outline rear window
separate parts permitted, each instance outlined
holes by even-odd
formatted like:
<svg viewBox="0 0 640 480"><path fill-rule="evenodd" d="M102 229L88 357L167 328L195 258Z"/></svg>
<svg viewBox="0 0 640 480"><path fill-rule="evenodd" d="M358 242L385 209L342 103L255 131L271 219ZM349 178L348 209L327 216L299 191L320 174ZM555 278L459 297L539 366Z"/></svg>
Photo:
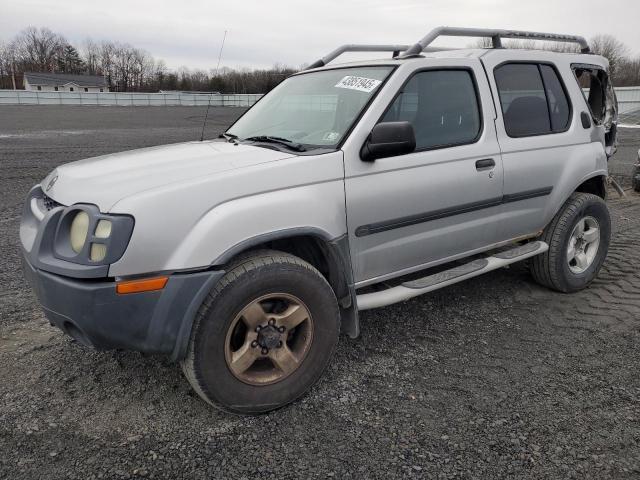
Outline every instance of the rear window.
<svg viewBox="0 0 640 480"><path fill-rule="evenodd" d="M547 64L523 63L512 63L503 65L495 69L494 74L500 100L505 128L508 135L512 137L520 137L558 133L564 131L569 127L571 108L564 88L555 69Z"/></svg>

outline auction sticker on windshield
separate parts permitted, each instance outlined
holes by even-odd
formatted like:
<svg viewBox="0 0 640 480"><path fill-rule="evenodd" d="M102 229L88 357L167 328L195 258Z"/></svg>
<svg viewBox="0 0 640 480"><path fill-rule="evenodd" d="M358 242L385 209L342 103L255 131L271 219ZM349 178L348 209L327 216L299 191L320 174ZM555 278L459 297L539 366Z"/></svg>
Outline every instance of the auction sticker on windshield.
<svg viewBox="0 0 640 480"><path fill-rule="evenodd" d="M345 76L334 86L338 88L343 88L356 90L364 92L369 93L375 89L382 82L379 80L356 76Z"/></svg>

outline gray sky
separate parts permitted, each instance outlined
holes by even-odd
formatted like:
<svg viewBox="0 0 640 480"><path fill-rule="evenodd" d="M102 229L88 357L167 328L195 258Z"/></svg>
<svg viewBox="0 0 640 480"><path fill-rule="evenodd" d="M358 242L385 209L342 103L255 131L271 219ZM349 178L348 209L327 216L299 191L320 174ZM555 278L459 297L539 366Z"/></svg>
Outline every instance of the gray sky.
<svg viewBox="0 0 640 480"><path fill-rule="evenodd" d="M640 0L475 0L314 0L187 0L166 2L159 0L111 0L107 1L75 0L0 0L0 40L7 41L25 26L47 26L78 46L86 37L124 42L147 50L157 59L164 59L170 68L186 67L209 69L215 67L224 29L228 32L221 65L232 67L268 67L276 63L294 66L313 61L342 43L414 43L430 29L439 25L504 28L578 34L589 37L596 33L611 33L626 43L634 54L640 54ZM467 46L470 40L446 39L440 45Z"/></svg>

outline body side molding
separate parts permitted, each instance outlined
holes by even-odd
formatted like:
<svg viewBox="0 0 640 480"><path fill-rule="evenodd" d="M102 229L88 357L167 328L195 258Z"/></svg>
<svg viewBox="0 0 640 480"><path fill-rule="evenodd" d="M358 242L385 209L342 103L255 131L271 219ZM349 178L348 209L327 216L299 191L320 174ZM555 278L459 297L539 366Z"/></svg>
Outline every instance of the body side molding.
<svg viewBox="0 0 640 480"><path fill-rule="evenodd" d="M373 234L435 220L497 206L508 203L549 195L553 191L553 186L520 192L477 202L459 205L444 209L427 212L375 223L359 226L355 231L356 237L361 237Z"/></svg>

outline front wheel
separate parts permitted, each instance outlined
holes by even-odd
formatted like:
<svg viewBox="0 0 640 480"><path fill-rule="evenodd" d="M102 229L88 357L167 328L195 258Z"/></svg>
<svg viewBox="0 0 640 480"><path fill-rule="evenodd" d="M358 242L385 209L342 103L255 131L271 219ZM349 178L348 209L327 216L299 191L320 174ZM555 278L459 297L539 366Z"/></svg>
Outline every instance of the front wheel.
<svg viewBox="0 0 640 480"><path fill-rule="evenodd" d="M196 392L205 400L214 406L237 413L261 413L283 406L305 393L320 377L330 359L338 339L340 325L338 304L333 291L323 276L314 267L295 256L275 251L261 251L241 259L233 265L209 295L199 311L193 328L187 356L181 364L186 377Z"/></svg>
<svg viewBox="0 0 640 480"><path fill-rule="evenodd" d="M549 251L532 258L531 271L534 278L540 284L561 292L573 292L583 289L591 283L598 273L607 255L611 233L611 224L609 211L605 202L596 195L576 192L572 194L544 231L541 239L549 245Z"/></svg>

